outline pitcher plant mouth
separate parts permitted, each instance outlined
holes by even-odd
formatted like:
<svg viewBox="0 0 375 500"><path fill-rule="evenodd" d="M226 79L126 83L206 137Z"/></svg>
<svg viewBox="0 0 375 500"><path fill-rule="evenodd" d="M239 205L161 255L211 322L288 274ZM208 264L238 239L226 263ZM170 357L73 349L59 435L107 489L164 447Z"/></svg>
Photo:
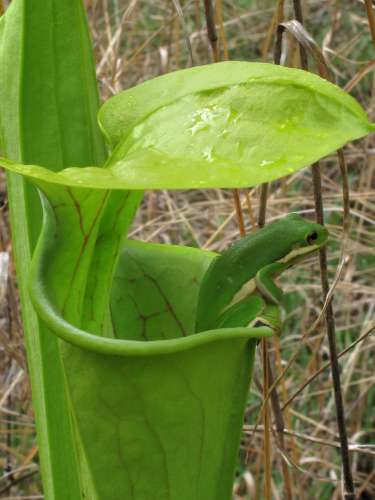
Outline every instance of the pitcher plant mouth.
<svg viewBox="0 0 375 500"><path fill-rule="evenodd" d="M256 328L225 328L196 333L185 337L173 339L145 341L116 339L103 337L96 335L78 328L66 321L62 316L58 314L45 293L43 285L33 272L30 283L30 293L33 304L39 316L54 333L63 340L77 347L102 354L134 357L141 356L149 356L181 352L186 351L207 344L222 340L251 339L257 340L264 337L270 337L274 335L274 331L270 328L261 326Z"/></svg>
<svg viewBox="0 0 375 500"><path fill-rule="evenodd" d="M184 351L217 341L232 339L258 339L262 337L271 337L274 333L270 328L261 326L256 328L250 328L246 327L217 329L194 333L184 337L174 338L163 340L129 340L103 337L79 328L66 320L58 311L50 299L45 280L45 274L46 262L52 258L51 253L54 248L54 234L55 224L53 218L48 215L50 203L42 194L42 202L44 210L43 225L41 234L33 256L29 282L30 297L36 311L45 324L60 338L69 343L83 349L103 354L125 356L150 356Z"/></svg>

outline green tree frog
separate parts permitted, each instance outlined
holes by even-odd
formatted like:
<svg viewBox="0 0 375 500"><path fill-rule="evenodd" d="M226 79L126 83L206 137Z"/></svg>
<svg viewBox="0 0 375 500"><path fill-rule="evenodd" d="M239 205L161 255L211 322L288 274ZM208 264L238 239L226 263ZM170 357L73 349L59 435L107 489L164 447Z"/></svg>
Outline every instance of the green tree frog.
<svg viewBox="0 0 375 500"><path fill-rule="evenodd" d="M199 293L196 322L196 332L219 328L264 325L270 326L279 334L281 327L280 304L283 293L274 281L277 276L300 260L326 244L329 232L322 226L305 220L297 214L292 213L241 239L221 254L214 258L204 275Z"/></svg>

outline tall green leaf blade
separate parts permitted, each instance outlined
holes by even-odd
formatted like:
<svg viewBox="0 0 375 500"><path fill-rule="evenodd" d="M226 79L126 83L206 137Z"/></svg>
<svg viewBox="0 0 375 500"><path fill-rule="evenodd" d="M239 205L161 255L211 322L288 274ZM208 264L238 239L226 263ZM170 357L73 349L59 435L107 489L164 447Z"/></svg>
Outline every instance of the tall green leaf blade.
<svg viewBox="0 0 375 500"><path fill-rule="evenodd" d="M0 126L1 146L6 155L16 161L40 163L48 168L58 169L70 165L101 164L104 160L104 147L95 119L98 101L90 41L81 0L37 0L30 2L23 0L14 0L1 20L0 35ZM41 212L39 199L34 188L17 175L8 174L8 188L13 228L13 242L25 329L26 342L36 416L40 455L45 496L50 499L80 498L81 493L71 432L68 405L65 397L63 376L57 342L39 322L29 301L27 287L31 255L40 230Z"/></svg>

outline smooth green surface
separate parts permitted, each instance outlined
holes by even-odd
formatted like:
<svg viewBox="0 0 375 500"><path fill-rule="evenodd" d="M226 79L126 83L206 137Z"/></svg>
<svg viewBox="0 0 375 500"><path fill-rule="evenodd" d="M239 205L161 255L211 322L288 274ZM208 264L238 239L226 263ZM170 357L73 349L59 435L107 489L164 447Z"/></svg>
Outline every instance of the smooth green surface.
<svg viewBox="0 0 375 500"><path fill-rule="evenodd" d="M231 500L234 470L256 341L237 337L221 340L218 330L215 341L190 349L163 355L127 357L105 355L72 347L66 347L65 356L69 384L77 423L95 484L98 497L103 500Z"/></svg>
<svg viewBox="0 0 375 500"><path fill-rule="evenodd" d="M316 112L321 111L321 105L333 105L336 112L336 106L341 107L343 112L351 114L360 121L367 122L367 116L359 104L343 90L312 73L304 71L271 64L239 61L230 61L176 71L150 80L117 95L108 100L99 110L99 122L111 146L116 148L147 117L152 117L155 112L162 111L181 100L184 107L187 97L213 99L222 98L225 93L232 88L233 106L239 100L243 105L241 90L248 89L248 93L244 96L246 100L245 115L248 108L253 112L257 112L259 117L269 117L275 124L278 120L288 118L287 111L301 111L305 102L299 103L299 97L316 98ZM195 133L210 128L197 126ZM269 90L279 90L280 94L273 96ZM296 104L297 109L288 109L288 105ZM317 116L312 116L312 125L316 124ZM186 120L189 116L173 117ZM175 129L172 138L178 138ZM265 91L260 92L259 84ZM296 92L303 91L302 96ZM283 95L287 101L280 99ZM259 96L260 102L255 101ZM173 125L169 123L163 127ZM308 113L305 118L309 118Z"/></svg>
<svg viewBox="0 0 375 500"><path fill-rule="evenodd" d="M13 160L25 163L38 163L49 169L60 169L70 165L102 164L105 158L104 145L96 121L98 101L91 45L81 0L13 0L0 22L0 151ZM17 278L21 301L28 362L36 421L44 494L47 500L77 500L81 498L81 491L86 489L86 497L91 499L89 485L83 483L76 461L63 373L56 339L39 321L30 302L27 289L31 256L39 234L42 214L39 197L35 189L18 175L9 172L7 176L12 228L12 249L16 262Z"/></svg>
<svg viewBox="0 0 375 500"><path fill-rule="evenodd" d="M294 172L343 146L348 141L362 137L374 130L365 113L356 101L341 89L311 73L269 64L241 62L224 62L217 64L187 69L153 79L110 99L100 110L99 119L102 128L114 151L105 169L90 167L82 169L70 168L54 173L39 167L12 165L1 159L2 165L46 181L73 186L83 185L93 188L122 189L173 189L253 186Z"/></svg>
<svg viewBox="0 0 375 500"><path fill-rule="evenodd" d="M127 241L124 249L120 256L119 264L114 278L111 296L111 315L115 337L120 339L126 331L126 338L130 338L148 341L162 338L166 340L179 337L187 337L195 332L195 313L197 305L196 301L198 296L201 281L201 277L217 254L208 251L204 252L193 248L151 243L145 244L134 241ZM160 288L159 279L163 279L164 288ZM126 295L122 292L127 289ZM151 303L150 296L154 299ZM164 328L159 328L162 323ZM122 313L126 310L127 314Z"/></svg>

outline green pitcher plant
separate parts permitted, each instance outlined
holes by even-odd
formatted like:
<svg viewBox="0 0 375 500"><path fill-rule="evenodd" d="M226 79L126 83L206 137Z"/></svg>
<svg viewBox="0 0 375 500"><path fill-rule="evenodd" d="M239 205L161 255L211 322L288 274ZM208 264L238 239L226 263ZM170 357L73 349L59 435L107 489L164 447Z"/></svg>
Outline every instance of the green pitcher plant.
<svg viewBox="0 0 375 500"><path fill-rule="evenodd" d="M327 231L293 213L240 240L221 255L195 248L130 241L126 236L145 189L172 189L250 187L296 171L375 129L358 103L341 89L308 72L260 63L227 62L178 71L147 81L106 101L97 117L102 136L94 120L97 98L87 28L80 0L60 2L36 0L32 8L23 0L14 0L0 22L0 127L3 157L0 164L8 172L16 257L38 429L46 499L92 500L230 500L236 460L257 340L280 332L279 306L282 294L273 279L327 242ZM35 33L35 24L43 18L47 24ZM46 40L53 40L53 46L45 49ZM105 155L103 136L110 152Z"/></svg>

